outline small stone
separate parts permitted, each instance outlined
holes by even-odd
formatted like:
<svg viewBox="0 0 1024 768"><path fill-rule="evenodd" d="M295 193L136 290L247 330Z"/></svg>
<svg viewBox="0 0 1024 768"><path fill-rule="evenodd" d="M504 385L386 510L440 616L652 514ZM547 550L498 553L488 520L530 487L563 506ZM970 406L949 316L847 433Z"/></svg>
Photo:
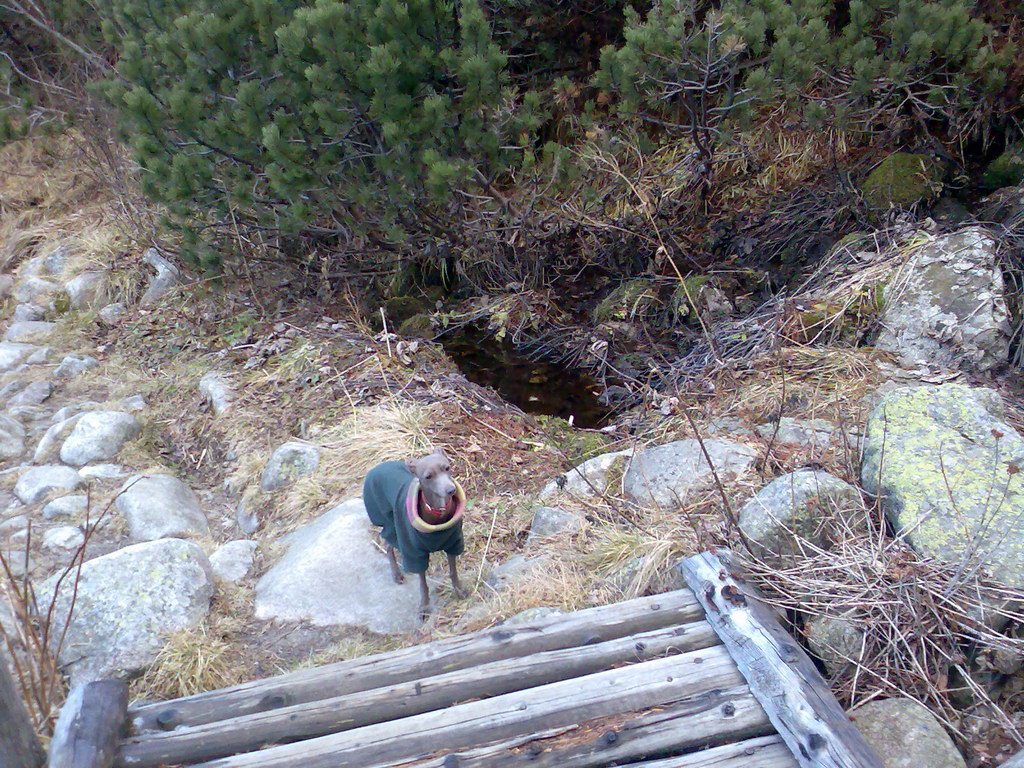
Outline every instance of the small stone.
<svg viewBox="0 0 1024 768"><path fill-rule="evenodd" d="M117 508L126 518L131 538L136 541L147 541L167 537L178 537L207 534L209 529L207 518L201 510L197 496L187 485L177 478L169 475L158 474L154 475L137 475L126 481L115 502Z"/></svg>
<svg viewBox="0 0 1024 768"><path fill-rule="evenodd" d="M74 526L61 526L47 530L43 535L43 540L42 544L44 548L52 550L58 550L71 551L79 549L85 543L85 538L83 532L78 528Z"/></svg>
<svg viewBox="0 0 1024 768"><path fill-rule="evenodd" d="M27 530L29 524L29 519L27 515L23 514L19 514L0 522L0 539L8 540L12 540L17 533Z"/></svg>
<svg viewBox="0 0 1024 768"><path fill-rule="evenodd" d="M65 288L71 309L79 311L94 309L103 305L107 298L107 272L94 270L84 272L67 282Z"/></svg>
<svg viewBox="0 0 1024 768"><path fill-rule="evenodd" d="M24 426L18 421L7 415L0 415L0 460L8 460L20 456L24 453L26 432Z"/></svg>
<svg viewBox="0 0 1024 768"><path fill-rule="evenodd" d="M81 486L83 482L77 471L69 467L58 465L44 465L30 468L21 474L15 486L15 494L24 504L33 504L39 501L48 493L55 490L70 491L75 490Z"/></svg>
<svg viewBox="0 0 1024 768"><path fill-rule="evenodd" d="M172 264L151 247L143 254L143 259L158 272L152 279L148 288L140 300L140 306L145 307L153 306L161 300L166 293L182 282L180 272L177 267Z"/></svg>
<svg viewBox="0 0 1024 768"><path fill-rule="evenodd" d="M7 408L24 405L38 405L46 401L51 395L53 391L53 386L50 382L44 381L37 381L29 384L23 389L12 397L7 400L6 405Z"/></svg>
<svg viewBox="0 0 1024 768"><path fill-rule="evenodd" d="M21 405L7 409L7 414L12 418L23 424L33 424L50 419L51 413L50 411L44 407L36 405Z"/></svg>
<svg viewBox="0 0 1024 768"><path fill-rule="evenodd" d="M836 425L824 419L801 420L783 416L779 421L760 425L755 428L756 433L765 440L773 440L777 443L797 445L808 447L824 447L828 446L836 429Z"/></svg>
<svg viewBox="0 0 1024 768"><path fill-rule="evenodd" d="M116 411L92 411L82 415L61 447L60 456L62 461L73 466L82 466L93 461L102 461L115 458L125 443L139 435L141 431L141 425L135 417L127 413Z"/></svg>
<svg viewBox="0 0 1024 768"><path fill-rule="evenodd" d="M503 625L509 626L514 626L533 623L533 622L554 617L565 615L565 611L554 607L546 606L537 606L520 612L510 617L503 622Z"/></svg>
<svg viewBox="0 0 1024 768"><path fill-rule="evenodd" d="M319 464L320 449L316 446L294 441L282 444L274 451L264 470L260 483L260 488L265 492L273 491L292 484L296 480L314 471Z"/></svg>
<svg viewBox="0 0 1024 768"><path fill-rule="evenodd" d="M55 519L59 517L73 517L85 511L88 506L88 496L80 494L74 494L60 497L49 502L43 507L42 513L44 519L48 520Z"/></svg>
<svg viewBox="0 0 1024 768"><path fill-rule="evenodd" d="M521 581L547 562L548 556L544 555L528 558L523 555L515 555L504 563L493 568L484 579L485 585L495 592L502 592L518 581Z"/></svg>
<svg viewBox="0 0 1024 768"><path fill-rule="evenodd" d="M546 485L539 494L540 500L546 501L561 493L580 498L595 498L609 491L609 485L617 471L624 469L632 453L631 449L599 455L592 458L575 467Z"/></svg>
<svg viewBox="0 0 1024 768"><path fill-rule="evenodd" d="M14 286L14 281L12 277L8 275L0 275L0 299L5 299L10 296Z"/></svg>
<svg viewBox="0 0 1024 768"><path fill-rule="evenodd" d="M202 395L211 405L216 416L220 416L227 412L234 398L233 391L227 381L220 373L210 372L203 376L199 383L199 388Z"/></svg>
<svg viewBox="0 0 1024 768"><path fill-rule="evenodd" d="M8 328L5 334L4 340L15 343L34 343L46 340L51 336L56 328L56 323L41 321L22 321L12 323Z"/></svg>
<svg viewBox="0 0 1024 768"><path fill-rule="evenodd" d="M248 575L252 568L257 544L255 540L236 540L227 543L218 548L210 557L210 562L215 576L222 581L233 583L240 581Z"/></svg>
<svg viewBox="0 0 1024 768"><path fill-rule="evenodd" d="M144 410L149 406L142 395L134 395L123 399L122 402L122 407L127 411L132 412L136 412Z"/></svg>
<svg viewBox="0 0 1024 768"><path fill-rule="evenodd" d="M850 716L868 744L881 760L885 768L966 768L965 761L940 723L928 709L911 699L900 698L871 701L851 711Z"/></svg>
<svg viewBox="0 0 1024 768"><path fill-rule="evenodd" d="M853 620L856 612L852 608L837 616L815 616L808 621L805 630L808 646L823 663L830 674L836 674L852 662L859 661L863 646L864 633Z"/></svg>
<svg viewBox="0 0 1024 768"><path fill-rule="evenodd" d="M98 366L99 362L96 358L86 355L71 354L66 356L54 371L55 378L72 378L81 374L90 369Z"/></svg>
<svg viewBox="0 0 1024 768"><path fill-rule="evenodd" d="M11 317L12 322L18 323L21 322L38 321L42 320L45 314L45 310L41 307L31 304L20 304L15 307Z"/></svg>
<svg viewBox="0 0 1024 768"><path fill-rule="evenodd" d="M79 469L79 474L86 479L117 479L124 477L125 473L123 469L120 465L108 463L86 466Z"/></svg>
<svg viewBox="0 0 1024 768"><path fill-rule="evenodd" d="M35 365L46 364L53 353L53 350L49 347L41 347L30 354L25 360L26 363L30 365Z"/></svg>
<svg viewBox="0 0 1024 768"><path fill-rule="evenodd" d="M754 433L743 419L736 417L722 416L711 420L706 430L707 435L728 436L751 437Z"/></svg>
<svg viewBox="0 0 1024 768"><path fill-rule="evenodd" d="M526 543L527 547L537 544L541 541L562 535L570 535L576 533L582 528L583 520L580 515L563 510L557 507L540 507L535 512Z"/></svg>
<svg viewBox="0 0 1024 768"><path fill-rule="evenodd" d="M124 321L127 312L127 308L125 304L119 302L109 304L99 310L98 317L105 325L113 327L120 324Z"/></svg>
<svg viewBox="0 0 1024 768"><path fill-rule="evenodd" d="M37 277L29 277L19 283L15 288L13 292L14 299L19 302L35 304L48 308L52 308L54 299L61 293L61 288L57 283Z"/></svg>
<svg viewBox="0 0 1024 768"><path fill-rule="evenodd" d="M6 372L11 370L23 362L24 359L38 349L35 345L6 342L0 342L0 372Z"/></svg>

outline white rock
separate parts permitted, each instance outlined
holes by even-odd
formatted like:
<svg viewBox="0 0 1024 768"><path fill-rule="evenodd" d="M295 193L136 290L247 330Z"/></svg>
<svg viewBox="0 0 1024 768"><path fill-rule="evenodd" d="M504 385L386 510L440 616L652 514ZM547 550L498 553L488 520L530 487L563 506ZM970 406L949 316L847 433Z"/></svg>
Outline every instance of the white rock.
<svg viewBox="0 0 1024 768"><path fill-rule="evenodd" d="M0 415L0 460L9 460L24 454L26 433L24 426L9 415Z"/></svg>
<svg viewBox="0 0 1024 768"><path fill-rule="evenodd" d="M149 406L142 395L134 395L123 399L122 402L122 407L127 411L132 412L136 412L144 410Z"/></svg>
<svg viewBox="0 0 1024 768"><path fill-rule="evenodd" d="M178 539L167 539L134 545L84 562L78 581L74 612L59 658L62 667L69 668L72 685L99 679L135 674L153 662L169 635L198 625L208 613L214 582L208 558L196 544ZM74 580L64 579L54 604L55 626L62 626L68 617ZM41 605L47 606L57 587L59 575L46 580L38 590Z"/></svg>
<svg viewBox="0 0 1024 768"><path fill-rule="evenodd" d="M44 519L50 520L60 517L73 517L85 511L88 506L88 497L83 494L74 494L60 497L49 502L44 506L42 512Z"/></svg>
<svg viewBox="0 0 1024 768"><path fill-rule="evenodd" d="M180 272L177 267L172 264L153 248L149 248L143 255L143 259L158 272L152 279L149 286L140 301L140 305L144 307L153 306L169 291L182 282Z"/></svg>
<svg viewBox="0 0 1024 768"><path fill-rule="evenodd" d="M205 400L209 402L216 416L220 416L227 412L234 398L233 390L223 376L216 372L210 372L203 376L199 383L199 389Z"/></svg>
<svg viewBox="0 0 1024 768"><path fill-rule="evenodd" d="M108 460L116 457L125 443L139 435L141 431L141 425L133 415L117 411L92 411L82 415L61 447L60 457L63 462L76 466L82 466L90 462Z"/></svg>
<svg viewBox="0 0 1024 768"><path fill-rule="evenodd" d="M555 507L540 507L535 511L531 526L526 542L527 548L537 545L544 540L575 533L582 529L583 519L581 515Z"/></svg>
<svg viewBox="0 0 1024 768"><path fill-rule="evenodd" d="M126 517L131 538L136 541L147 541L162 538L206 534L209 528L207 518L201 509L197 496L187 485L177 478L169 475L159 474L155 475L137 475L126 481L115 503L116 508Z"/></svg>
<svg viewBox="0 0 1024 768"><path fill-rule="evenodd" d="M35 345L27 344L4 342L0 342L0 372L6 372L11 370L24 361L30 354L38 349Z"/></svg>
<svg viewBox="0 0 1024 768"><path fill-rule="evenodd" d="M4 337L6 341L17 343L33 343L44 341L50 337L56 328L56 323L41 321L23 321L12 323L8 328Z"/></svg>
<svg viewBox="0 0 1024 768"><path fill-rule="evenodd" d="M260 483L260 488L265 492L276 490L291 484L297 479L314 471L318 465L320 450L317 446L295 441L291 441L283 444L274 451L264 470Z"/></svg>
<svg viewBox="0 0 1024 768"><path fill-rule="evenodd" d="M49 347L40 347L25 358L26 364L33 365L47 364L54 351Z"/></svg>
<svg viewBox="0 0 1024 768"><path fill-rule="evenodd" d="M83 414L79 413L52 424L46 431L36 447L33 459L34 463L41 464L52 460L57 457L60 447ZM61 409L60 413L71 409Z"/></svg>
<svg viewBox="0 0 1024 768"><path fill-rule="evenodd" d="M375 632L386 634L410 631L419 626L418 611L419 602L417 577L406 578L403 585L394 584L385 554L376 546L370 523L361 499L353 499L336 507L282 540L288 547L287 553L256 584L255 614L257 618L290 621L308 621L317 626L360 626Z"/></svg>
<svg viewBox="0 0 1024 768"><path fill-rule="evenodd" d="M98 464L81 467L78 472L83 478L90 479L118 479L125 476L125 472L120 465L109 463Z"/></svg>
<svg viewBox="0 0 1024 768"><path fill-rule="evenodd" d="M625 493L638 503L672 509L691 494L714 486L714 477L698 440L686 439L642 450L635 455L627 468L624 480ZM723 481L742 475L752 467L757 457L756 451L744 445L717 438L710 438L703 441L719 479Z"/></svg>
<svg viewBox="0 0 1024 768"><path fill-rule="evenodd" d="M257 542L253 540L235 540L222 545L209 557L215 576L222 581L234 583L239 581L246 577L252 569L254 557L257 547Z"/></svg>
<svg viewBox="0 0 1024 768"><path fill-rule="evenodd" d="M58 465L45 465L30 468L21 474L15 486L15 494L24 504L33 504L40 500L48 493L53 490L72 491L80 487L83 482L77 471L69 467Z"/></svg>
<svg viewBox="0 0 1024 768"><path fill-rule="evenodd" d="M599 455L588 460L549 483L543 488L539 496L542 501L550 500L560 492L581 498L592 498L608 492L608 485L615 468L624 468L632 453L632 449Z"/></svg>
<svg viewBox="0 0 1024 768"><path fill-rule="evenodd" d="M73 551L78 549L84 544L85 540L84 534L78 527L72 526L60 526L47 530L43 535L43 540L42 544L44 548L52 550L58 550Z"/></svg>
<svg viewBox="0 0 1024 768"><path fill-rule="evenodd" d="M38 277L28 277L17 284L12 294L17 302L34 304L48 308L52 308L54 300L61 292L61 288L57 283Z"/></svg>
<svg viewBox="0 0 1024 768"><path fill-rule="evenodd" d="M104 304L107 298L107 272L94 270L84 272L67 282L65 288L71 309L80 311L98 308Z"/></svg>

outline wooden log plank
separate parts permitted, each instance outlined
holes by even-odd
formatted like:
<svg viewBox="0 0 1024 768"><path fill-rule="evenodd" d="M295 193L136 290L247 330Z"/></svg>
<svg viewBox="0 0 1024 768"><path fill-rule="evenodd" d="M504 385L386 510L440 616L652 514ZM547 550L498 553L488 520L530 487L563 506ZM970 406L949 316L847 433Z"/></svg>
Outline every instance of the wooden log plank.
<svg viewBox="0 0 1024 768"><path fill-rule="evenodd" d="M696 622L580 647L549 651L381 688L167 732L151 732L125 739L120 750L120 760L125 764L143 768L172 763L197 762L253 750L265 745L314 737L435 710L469 700L498 695L564 679L586 675L620 665L709 647L718 643L717 634L704 622Z"/></svg>
<svg viewBox="0 0 1024 768"><path fill-rule="evenodd" d="M103 680L80 685L73 689L61 710L50 746L48 768L109 768L113 765L119 740L125 728L128 699L128 685L120 680Z"/></svg>
<svg viewBox="0 0 1024 768"><path fill-rule="evenodd" d="M45 755L38 740L26 708L8 666L8 660L4 652L0 652L0 768L37 768L43 764Z"/></svg>
<svg viewBox="0 0 1024 768"><path fill-rule="evenodd" d="M443 749L457 749L513 737L526 732L555 728L591 719L656 706L705 693L720 686L735 687L742 679L732 661L721 645L707 649L676 655L575 678L414 716L201 764L205 768L284 768L294 766L305 768L356 768L405 761Z"/></svg>
<svg viewBox="0 0 1024 768"><path fill-rule="evenodd" d="M706 552L686 559L680 566L681 573L705 608L708 620L718 633L777 730L804 768L881 768L882 764L844 712L810 659L758 598L752 587L738 583L734 575L738 570L726 551L720 551L718 555Z"/></svg>
<svg viewBox="0 0 1024 768"><path fill-rule="evenodd" d="M196 725L408 681L415 678L432 676L504 659L558 649L591 644L630 635L703 619L703 612L689 589L666 593L584 610L516 626L501 626L466 635L377 655L299 671L171 701L136 705L130 708L130 717L137 732L154 729L163 730L185 725Z"/></svg>
<svg viewBox="0 0 1024 768"><path fill-rule="evenodd" d="M464 751L450 751L428 759L403 764L402 768L511 768L529 764L530 768L602 768L648 757L674 754L773 733L774 728L746 685L724 690L714 690L626 719L605 719L550 734L546 732Z"/></svg>
<svg viewBox="0 0 1024 768"><path fill-rule="evenodd" d="M721 746L680 756L657 760L623 765L623 768L797 768L798 764L783 740L778 735L774 735Z"/></svg>

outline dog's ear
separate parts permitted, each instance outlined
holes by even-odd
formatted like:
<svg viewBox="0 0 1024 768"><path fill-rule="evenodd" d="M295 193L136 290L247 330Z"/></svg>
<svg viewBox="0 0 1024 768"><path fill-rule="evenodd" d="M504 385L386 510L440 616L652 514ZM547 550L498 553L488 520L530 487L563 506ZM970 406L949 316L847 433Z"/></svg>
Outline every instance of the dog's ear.
<svg viewBox="0 0 1024 768"><path fill-rule="evenodd" d="M446 459L448 459L447 455L442 447L436 447L432 452L432 454L440 456Z"/></svg>
<svg viewBox="0 0 1024 768"><path fill-rule="evenodd" d="M408 458L405 462L407 468L409 472L415 475L417 471L417 465L418 459L412 458Z"/></svg>

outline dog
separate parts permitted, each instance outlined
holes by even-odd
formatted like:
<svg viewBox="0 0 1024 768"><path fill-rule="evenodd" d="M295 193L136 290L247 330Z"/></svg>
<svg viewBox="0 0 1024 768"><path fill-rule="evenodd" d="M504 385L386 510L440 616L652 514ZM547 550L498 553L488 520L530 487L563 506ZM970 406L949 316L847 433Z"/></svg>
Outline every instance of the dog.
<svg viewBox="0 0 1024 768"><path fill-rule="evenodd" d="M425 620L429 614L429 592L426 577L430 554L442 551L446 552L453 591L459 599L467 595L459 580L456 560L464 551L462 521L465 505L465 492L450 476L450 460L441 448L425 456L405 461L389 461L378 465L369 471L363 483L363 499L370 521L380 529L394 581L400 585L405 580L396 558L396 549L401 555L404 572L420 574L420 618Z"/></svg>

